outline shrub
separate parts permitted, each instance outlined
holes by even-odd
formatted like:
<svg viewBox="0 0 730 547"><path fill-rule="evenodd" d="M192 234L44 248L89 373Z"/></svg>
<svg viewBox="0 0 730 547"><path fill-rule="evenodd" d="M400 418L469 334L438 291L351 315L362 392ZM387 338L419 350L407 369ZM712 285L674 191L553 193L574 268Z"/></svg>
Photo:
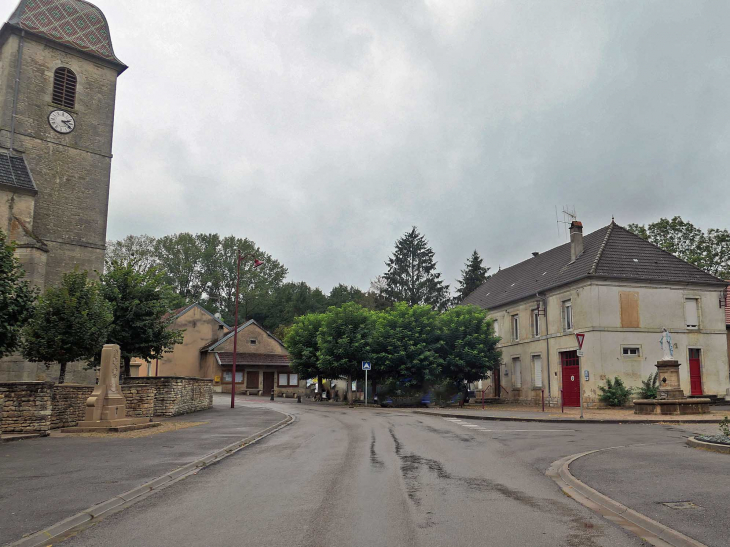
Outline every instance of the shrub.
<svg viewBox="0 0 730 547"><path fill-rule="evenodd" d="M659 372L658 371L648 376L647 380L641 382L643 387L639 388L638 395L640 399L657 399L658 393L658 376Z"/></svg>
<svg viewBox="0 0 730 547"><path fill-rule="evenodd" d="M633 391L631 388L627 388L623 382L619 377L615 377L613 383L608 377L606 381L606 387L602 386L598 386L601 393L599 400L605 403L609 406L616 407L624 406L628 401Z"/></svg>
<svg viewBox="0 0 730 547"><path fill-rule="evenodd" d="M721 431L724 436L729 437L730 437L730 420L727 416L720 422L719 426Z"/></svg>

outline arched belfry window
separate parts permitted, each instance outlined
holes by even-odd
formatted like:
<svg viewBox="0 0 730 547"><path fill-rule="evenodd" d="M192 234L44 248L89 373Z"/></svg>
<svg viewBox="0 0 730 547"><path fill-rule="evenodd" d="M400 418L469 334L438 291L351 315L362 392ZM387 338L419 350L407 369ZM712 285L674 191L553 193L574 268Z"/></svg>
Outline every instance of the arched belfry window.
<svg viewBox="0 0 730 547"><path fill-rule="evenodd" d="M77 85L77 78L75 74L71 69L64 67L59 67L54 74L54 78L52 100L53 103L62 107L70 109L75 108L76 93Z"/></svg>

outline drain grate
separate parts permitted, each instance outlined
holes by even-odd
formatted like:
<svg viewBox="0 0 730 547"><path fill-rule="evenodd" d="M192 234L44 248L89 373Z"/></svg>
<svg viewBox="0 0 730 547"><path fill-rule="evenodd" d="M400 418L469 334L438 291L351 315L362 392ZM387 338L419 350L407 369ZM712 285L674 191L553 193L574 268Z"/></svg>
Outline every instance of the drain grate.
<svg viewBox="0 0 730 547"><path fill-rule="evenodd" d="M701 507L697 505L690 501L677 501L673 502L659 502L661 504L674 509L701 509Z"/></svg>

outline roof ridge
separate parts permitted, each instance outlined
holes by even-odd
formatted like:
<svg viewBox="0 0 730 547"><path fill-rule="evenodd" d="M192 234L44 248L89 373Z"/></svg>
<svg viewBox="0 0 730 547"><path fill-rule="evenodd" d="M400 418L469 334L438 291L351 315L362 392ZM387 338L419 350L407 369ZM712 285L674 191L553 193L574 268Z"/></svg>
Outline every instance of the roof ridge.
<svg viewBox="0 0 730 547"><path fill-rule="evenodd" d="M589 271L589 275L595 275L599 263L609 239L613 231L613 227L616 225L613 219L611 223L608 227L606 234L602 243L597 253L593 263Z"/></svg>

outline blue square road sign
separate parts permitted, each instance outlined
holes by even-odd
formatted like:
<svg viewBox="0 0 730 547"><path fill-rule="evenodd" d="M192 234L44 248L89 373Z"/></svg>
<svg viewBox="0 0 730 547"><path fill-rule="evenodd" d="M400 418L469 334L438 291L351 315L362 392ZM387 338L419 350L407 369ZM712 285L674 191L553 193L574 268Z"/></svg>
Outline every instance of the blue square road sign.
<svg viewBox="0 0 730 547"><path fill-rule="evenodd" d="M362 369L367 371L372 370L371 362L365 361L363 361L362 364Z"/></svg>

